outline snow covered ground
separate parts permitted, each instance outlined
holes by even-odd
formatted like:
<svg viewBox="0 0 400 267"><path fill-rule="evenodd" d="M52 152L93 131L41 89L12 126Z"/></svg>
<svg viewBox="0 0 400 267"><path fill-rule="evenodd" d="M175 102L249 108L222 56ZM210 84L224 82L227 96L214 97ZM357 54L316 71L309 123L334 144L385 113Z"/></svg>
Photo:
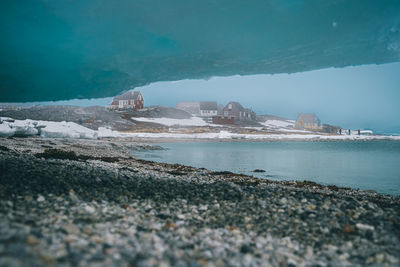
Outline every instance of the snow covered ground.
<svg viewBox="0 0 400 267"><path fill-rule="evenodd" d="M189 119L183 119L163 118L154 118L136 117L132 117L133 120L144 122L148 122L160 124L168 126L178 125L181 126L205 126L210 125L201 118L197 117L192 117Z"/></svg>
<svg viewBox="0 0 400 267"><path fill-rule="evenodd" d="M294 121L285 120L268 120L264 122L261 122L259 123L269 128L293 128L294 126Z"/></svg>
<svg viewBox="0 0 400 267"><path fill-rule="evenodd" d="M295 129L294 130L295 121L291 120L282 120L270 119L272 120L267 120L263 122L258 122L266 128L270 130L282 132L293 133L310 133L310 131Z"/></svg>
<svg viewBox="0 0 400 267"><path fill-rule="evenodd" d="M101 127L96 131L87 128L72 122L61 122L25 120L15 120L8 118L0 117L0 137L5 137L17 135L22 136L28 136L39 135L44 138L72 138L95 139L99 137L122 137L145 138L183 139L199 139L210 140L214 139L235 140L261 140L265 139L272 140L359 140L400 140L400 136L362 135L331 135L309 134L292 133L282 134L247 134L233 133L229 131L223 130L216 133L195 133L191 134L167 132L165 133L125 133L111 130L107 128ZM190 125L201 126L206 125L205 121L201 123L198 119L180 120L178 121L187 121L185 125ZM165 125L175 125L175 120L171 119L165 120L165 118L153 119L159 122L170 123Z"/></svg>

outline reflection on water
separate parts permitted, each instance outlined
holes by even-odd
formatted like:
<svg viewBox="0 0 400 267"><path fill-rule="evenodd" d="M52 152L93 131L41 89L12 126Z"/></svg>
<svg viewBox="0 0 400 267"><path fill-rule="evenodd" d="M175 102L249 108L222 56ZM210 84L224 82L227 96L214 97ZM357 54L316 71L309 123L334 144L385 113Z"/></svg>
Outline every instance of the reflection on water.
<svg viewBox="0 0 400 267"><path fill-rule="evenodd" d="M171 163L176 163L215 170L228 170L233 172L249 174L262 178L278 180L309 180L324 184L332 184L363 189L372 189L379 192L400 195L400 142L388 141L372 141L370 142L245 142L220 142L170 143L160 144L168 150L145 152L136 152L135 156L149 160ZM265 173L253 173L253 169L264 169Z"/></svg>

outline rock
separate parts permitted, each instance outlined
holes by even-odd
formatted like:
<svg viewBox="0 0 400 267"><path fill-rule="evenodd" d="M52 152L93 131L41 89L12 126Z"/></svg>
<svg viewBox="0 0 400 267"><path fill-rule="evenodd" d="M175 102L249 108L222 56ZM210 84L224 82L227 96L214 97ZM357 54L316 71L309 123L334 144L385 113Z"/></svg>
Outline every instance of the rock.
<svg viewBox="0 0 400 267"><path fill-rule="evenodd" d="M39 195L37 199L38 202L44 202L45 200L45 198L41 195Z"/></svg>
<svg viewBox="0 0 400 267"><path fill-rule="evenodd" d="M79 228L76 225L72 224L67 224L63 226L63 229L69 234L74 235L78 235L80 232Z"/></svg>
<svg viewBox="0 0 400 267"><path fill-rule="evenodd" d="M374 226L369 225L365 224L357 223L356 226L358 229L363 230L369 230L374 231L375 227L374 229Z"/></svg>
<svg viewBox="0 0 400 267"><path fill-rule="evenodd" d="M93 207L89 205L85 205L84 208L84 210L88 213L93 214L95 212L95 208L93 208Z"/></svg>
<svg viewBox="0 0 400 267"><path fill-rule="evenodd" d="M82 230L82 232L88 235L94 234L93 233L93 231L91 227L87 225L85 225Z"/></svg>
<svg viewBox="0 0 400 267"><path fill-rule="evenodd" d="M31 235L28 235L26 239L26 243L31 246L34 246L40 243L39 238L38 240L35 236Z"/></svg>
<svg viewBox="0 0 400 267"><path fill-rule="evenodd" d="M353 233L355 232L355 228L353 226L349 225L345 225L342 230L344 234L345 233L348 234Z"/></svg>

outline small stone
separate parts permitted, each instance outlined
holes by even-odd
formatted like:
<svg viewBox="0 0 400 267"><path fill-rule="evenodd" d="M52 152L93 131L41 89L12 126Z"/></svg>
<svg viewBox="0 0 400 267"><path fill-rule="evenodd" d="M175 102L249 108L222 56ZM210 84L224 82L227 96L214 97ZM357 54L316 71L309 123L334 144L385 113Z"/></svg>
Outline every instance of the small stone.
<svg viewBox="0 0 400 267"><path fill-rule="evenodd" d="M354 227L350 225L345 225L342 230L344 234L345 233L347 234L351 233L354 233L355 231Z"/></svg>
<svg viewBox="0 0 400 267"><path fill-rule="evenodd" d="M68 235L65 239L65 242L70 243L72 243L76 241L76 237L72 235Z"/></svg>
<svg viewBox="0 0 400 267"><path fill-rule="evenodd" d="M84 208L87 213L93 214L95 212L95 208L91 207L93 206L85 205L85 207Z"/></svg>
<svg viewBox="0 0 400 267"><path fill-rule="evenodd" d="M374 231L374 226L369 225L365 224L357 223L356 226L358 229L363 230L369 230Z"/></svg>
<svg viewBox="0 0 400 267"><path fill-rule="evenodd" d="M82 230L85 234L89 235L93 234L92 228L86 225L87 226L84 226Z"/></svg>
<svg viewBox="0 0 400 267"><path fill-rule="evenodd" d="M28 235L26 240L27 244L31 246L35 246L35 245L39 244L40 241L34 236L32 235Z"/></svg>
<svg viewBox="0 0 400 267"><path fill-rule="evenodd" d="M64 225L63 228L67 233L71 234L78 235L80 231L78 227L76 225L72 224L66 224L68 225Z"/></svg>
<svg viewBox="0 0 400 267"><path fill-rule="evenodd" d="M164 226L168 229L176 229L178 226L174 223L168 223Z"/></svg>
<svg viewBox="0 0 400 267"><path fill-rule="evenodd" d="M315 210L316 208L317 207L313 204L310 204L306 207L310 210Z"/></svg>
<svg viewBox="0 0 400 267"><path fill-rule="evenodd" d="M42 254L41 256L40 254L40 257L47 265L51 265L55 264L56 260L56 258L55 258L50 255L46 254Z"/></svg>
<svg viewBox="0 0 400 267"><path fill-rule="evenodd" d="M70 190L69 193L69 197L71 201L75 202L79 201L79 199L76 195L74 191L75 190Z"/></svg>
<svg viewBox="0 0 400 267"><path fill-rule="evenodd" d="M105 241L98 236L94 236L91 238L91 242L92 241L99 244L103 244L104 242Z"/></svg>
<svg viewBox="0 0 400 267"><path fill-rule="evenodd" d="M376 255L375 258L377 263L382 263L384 261L385 257L386 256L382 253L380 253Z"/></svg>
<svg viewBox="0 0 400 267"><path fill-rule="evenodd" d="M44 196L40 195L39 195L37 199L38 202L44 202L45 200Z"/></svg>
<svg viewBox="0 0 400 267"><path fill-rule="evenodd" d="M208 207L207 205L200 205L199 210L202 211L207 211Z"/></svg>
<svg viewBox="0 0 400 267"><path fill-rule="evenodd" d="M33 198L31 198L33 197L28 195L23 198L27 201L32 201Z"/></svg>
<svg viewBox="0 0 400 267"><path fill-rule="evenodd" d="M284 205L287 204L287 200L284 196L280 201L280 203Z"/></svg>

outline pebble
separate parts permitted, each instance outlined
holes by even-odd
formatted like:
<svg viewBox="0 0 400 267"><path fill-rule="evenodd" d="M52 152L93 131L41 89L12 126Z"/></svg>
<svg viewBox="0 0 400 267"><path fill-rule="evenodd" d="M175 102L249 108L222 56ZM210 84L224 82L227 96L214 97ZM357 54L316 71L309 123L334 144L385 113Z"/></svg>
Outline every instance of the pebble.
<svg viewBox="0 0 400 267"><path fill-rule="evenodd" d="M374 229L374 226L369 225L360 223L357 223L356 226L358 229L363 230L369 230L374 231L375 227Z"/></svg>
<svg viewBox="0 0 400 267"><path fill-rule="evenodd" d="M245 176L220 175L216 177L206 170L176 165L130 160L113 163L97 161L71 161L39 159L28 153L18 153L19 145L34 151L41 151L44 139L0 139L0 145L12 144L14 152L0 153L0 171L5 178L1 178L0 223L0 265L25 266L68 265L87 266L250 266L333 266L398 265L400 257L399 238L396 231L399 219L399 197L354 190L332 191L326 187L306 186L298 188L289 183L256 181ZM89 152L97 157L101 156L127 158L123 148L113 149L120 144L114 140L114 146L106 146L107 141L97 140L64 141L50 139L58 145L65 141L64 149L73 149L78 155ZM173 171L187 174L171 176L167 173Z"/></svg>

